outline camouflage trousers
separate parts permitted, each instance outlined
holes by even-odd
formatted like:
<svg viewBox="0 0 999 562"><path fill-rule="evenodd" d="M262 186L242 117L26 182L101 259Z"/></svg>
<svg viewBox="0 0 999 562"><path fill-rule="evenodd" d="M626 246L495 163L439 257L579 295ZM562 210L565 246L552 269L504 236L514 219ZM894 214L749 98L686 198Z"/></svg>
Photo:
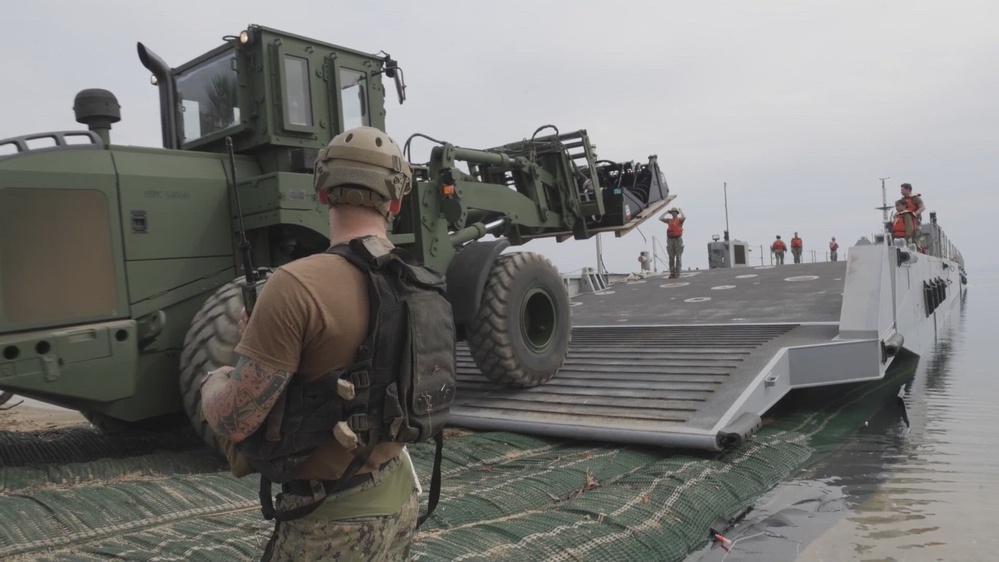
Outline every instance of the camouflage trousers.
<svg viewBox="0 0 999 562"><path fill-rule="evenodd" d="M837 261L838 257L837 251L836 250L832 250L830 253L830 258L833 262Z"/></svg>
<svg viewBox="0 0 999 562"><path fill-rule="evenodd" d="M800 248L794 247L796 248L792 248L792 252L794 263L799 264L797 263L801 263L801 261L802 249Z"/></svg>
<svg viewBox="0 0 999 562"><path fill-rule="evenodd" d="M682 238L667 238L667 250L669 263L670 275L672 277L679 277L682 267L682 255L684 248Z"/></svg>
<svg viewBox="0 0 999 562"><path fill-rule="evenodd" d="M415 533L418 516L418 496L415 489L407 504L398 512L388 516L364 517L347 520L327 520L308 518L276 522L275 530L260 562L276 562L283 561L306 562L330 561L343 562L392 562L409 560L412 541ZM279 510L289 507L290 502L283 505L276 505Z"/></svg>

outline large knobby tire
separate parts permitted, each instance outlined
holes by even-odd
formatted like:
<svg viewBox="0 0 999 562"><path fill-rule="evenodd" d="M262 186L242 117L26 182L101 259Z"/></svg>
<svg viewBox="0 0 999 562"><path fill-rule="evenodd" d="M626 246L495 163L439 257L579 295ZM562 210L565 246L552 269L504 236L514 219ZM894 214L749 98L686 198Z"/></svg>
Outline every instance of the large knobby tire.
<svg viewBox="0 0 999 562"><path fill-rule="evenodd" d="M564 363L571 340L571 311L567 290L560 274L551 262L541 255L529 251L500 255L491 267L477 314L467 327L470 352L480 370L493 382L515 387L529 387L541 384L552 378Z"/></svg>
<svg viewBox="0 0 999 562"><path fill-rule="evenodd" d="M239 340L238 323L244 305L241 288L245 283L245 278L241 277L220 287L207 299L193 319L185 337L183 350L180 359L180 373L179 382L184 408L192 426L198 434L209 446L218 451L224 453L211 428L202 416L200 385L207 372L223 366L234 366L235 354L234 349Z"/></svg>

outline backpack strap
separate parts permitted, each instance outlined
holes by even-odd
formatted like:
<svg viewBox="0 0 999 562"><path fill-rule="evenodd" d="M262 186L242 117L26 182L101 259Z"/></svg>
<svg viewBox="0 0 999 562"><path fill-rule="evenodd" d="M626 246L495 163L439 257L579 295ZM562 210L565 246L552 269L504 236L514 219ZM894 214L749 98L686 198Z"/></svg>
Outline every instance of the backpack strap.
<svg viewBox="0 0 999 562"><path fill-rule="evenodd" d="M421 516L417 523L417 529L428 519L435 509L440 497L441 481L441 469L443 438L443 431L439 431L435 437L436 446L433 471L428 500L428 508L427 513Z"/></svg>
<svg viewBox="0 0 999 562"><path fill-rule="evenodd" d="M355 238L343 243L332 246L326 250L326 253L342 256L355 266L366 272L370 269L383 269L387 263L400 255L394 249L387 246L378 238L374 236L365 236L360 238Z"/></svg>
<svg viewBox="0 0 999 562"><path fill-rule="evenodd" d="M379 304L376 300L375 290L370 279L370 269L382 270L394 263L404 276L421 285L434 288L442 294L447 290L444 276L431 268L419 264L413 255L402 248L385 246L382 241L373 236L367 236L330 247L326 252L343 257L369 276L368 286L371 300L370 313L372 318L378 311ZM435 448L434 464L429 493L427 512L419 517L417 527L421 526L431 515L439 502L442 479L441 471L443 440L443 431L439 431L434 438ZM373 322L366 342L369 353L373 342L375 327Z"/></svg>
<svg viewBox="0 0 999 562"><path fill-rule="evenodd" d="M365 274L369 303L369 326L368 331L353 363L348 369L357 380L350 380L356 389L355 408L363 413L353 414L345 410L347 424L358 437L361 446L367 446L375 441L382 428L379 420L369 420L366 414L370 398L370 388L367 376L373 365L373 354L378 325L374 320L378 317L382 305L379 292L371 273L371 269L381 269L393 257L388 250L375 236L367 236L330 247L326 253L342 256Z"/></svg>

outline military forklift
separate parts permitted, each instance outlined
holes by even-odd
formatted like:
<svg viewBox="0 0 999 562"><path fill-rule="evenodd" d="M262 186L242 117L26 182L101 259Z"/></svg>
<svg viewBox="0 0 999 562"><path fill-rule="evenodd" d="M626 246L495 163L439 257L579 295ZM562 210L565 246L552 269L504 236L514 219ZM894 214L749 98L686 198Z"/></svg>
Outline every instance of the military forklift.
<svg viewBox="0 0 999 562"><path fill-rule="evenodd" d="M209 369L232 364L245 286L263 283L274 267L328 249L328 215L311 186L316 153L338 133L362 124L385 130L386 77L393 82L400 105L407 95L401 66L387 54L373 55L253 24L210 51L178 67L171 67L140 42L137 46L140 63L150 71L160 99L162 148L113 145L110 129L122 116L114 94L98 88L78 92L73 107L76 119L88 129L30 134L0 141L0 390L79 411L98 428L161 431L191 424L208 445L218 446L201 414L198 382ZM547 124L519 141L483 150L469 149L416 133L405 142L407 159L411 141L419 136L435 143L428 162L415 166L414 186L390 228L390 240L446 275L460 345L466 345L483 375L498 384L525 387L543 384L558 372L568 353L572 324L565 281L550 261L537 253L507 251L537 238L586 240L603 231L622 237L673 199L654 154L643 163L599 160L585 130L563 132Z"/></svg>

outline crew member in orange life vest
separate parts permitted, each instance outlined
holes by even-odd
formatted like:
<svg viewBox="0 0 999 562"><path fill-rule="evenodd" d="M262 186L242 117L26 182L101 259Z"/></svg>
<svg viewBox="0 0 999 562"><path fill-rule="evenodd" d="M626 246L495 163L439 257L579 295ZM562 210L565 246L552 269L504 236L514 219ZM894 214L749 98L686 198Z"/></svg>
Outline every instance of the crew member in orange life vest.
<svg viewBox="0 0 999 562"><path fill-rule="evenodd" d="M775 257L776 264L784 264L784 254L787 250L785 243L781 239L780 235L776 235L776 239L771 246L771 250Z"/></svg>
<svg viewBox="0 0 999 562"><path fill-rule="evenodd" d="M909 243L915 243L916 221L913 211L908 209L906 200L903 198L896 201L895 207L896 211L893 220L891 234L894 239L904 238Z"/></svg>
<svg viewBox="0 0 999 562"><path fill-rule="evenodd" d="M925 206L921 198L921 194L913 194L911 184L907 183L903 183L900 187L900 191L907 210L913 213L916 224L921 223L921 215L925 210Z"/></svg>
<svg viewBox="0 0 999 562"><path fill-rule="evenodd" d="M801 263L801 256L803 247L802 240L798 235L798 232L795 232L793 237L791 241L791 249L794 259L795 264Z"/></svg>
<svg viewBox="0 0 999 562"><path fill-rule="evenodd" d="M837 261L838 254L837 251L839 246L836 240L833 236L829 244L830 254L830 260L834 262Z"/></svg>
<svg viewBox="0 0 999 562"><path fill-rule="evenodd" d="M925 252L925 248L921 240L921 232L919 228L922 212L925 211L925 206L921 198L921 194L913 194L911 184L907 183L903 183L900 187L900 191L907 210L913 213L914 231L912 235L912 241L919 247L920 251Z"/></svg>
<svg viewBox="0 0 999 562"><path fill-rule="evenodd" d="M669 263L670 273L669 278L679 278L681 269L681 258L684 247L682 239L683 227L685 220L685 216L681 209L674 207L661 214L659 220L667 224L667 251L669 259ZM665 218L667 213L672 215L670 219Z"/></svg>

